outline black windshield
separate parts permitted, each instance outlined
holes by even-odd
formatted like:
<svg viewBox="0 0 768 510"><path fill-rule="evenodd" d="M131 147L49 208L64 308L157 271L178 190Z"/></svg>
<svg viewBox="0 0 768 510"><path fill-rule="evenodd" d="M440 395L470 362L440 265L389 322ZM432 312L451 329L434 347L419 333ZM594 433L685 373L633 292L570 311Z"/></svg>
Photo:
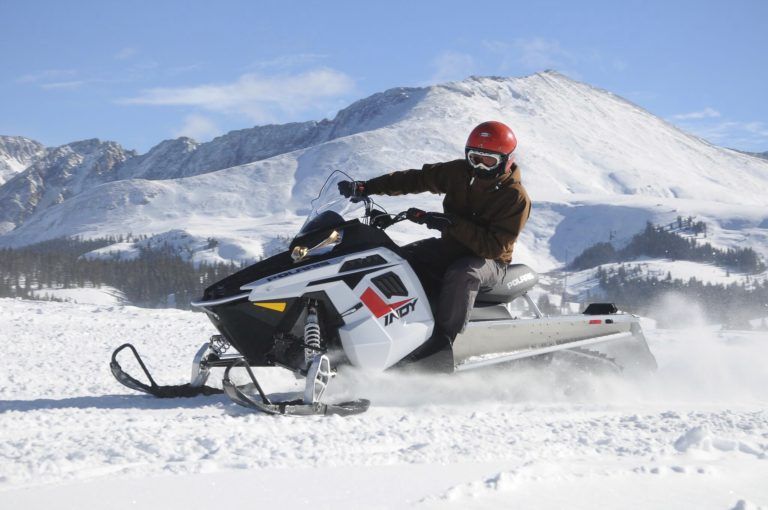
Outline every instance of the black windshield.
<svg viewBox="0 0 768 510"><path fill-rule="evenodd" d="M341 214L330 210L326 210L313 217L304 224L297 237L314 231L330 229L344 223L345 221Z"/></svg>

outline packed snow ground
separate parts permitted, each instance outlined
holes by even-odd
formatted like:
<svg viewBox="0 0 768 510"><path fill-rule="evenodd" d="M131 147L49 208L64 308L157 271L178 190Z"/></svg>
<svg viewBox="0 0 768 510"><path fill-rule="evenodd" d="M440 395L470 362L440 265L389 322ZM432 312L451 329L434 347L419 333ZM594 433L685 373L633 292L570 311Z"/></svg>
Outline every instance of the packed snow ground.
<svg viewBox="0 0 768 510"><path fill-rule="evenodd" d="M202 314L173 310L148 310L127 306L37 302L1 299L0 314L0 508L187 508L256 506L270 508L647 508L748 509L768 506L768 335L764 332L721 332L709 326L688 330L646 330L646 335L659 363L659 371L639 380L587 373L567 366L526 367L452 376L429 376L388 372L377 376L343 371L331 389L334 398L365 397L372 399L372 410L361 416L294 418L256 414L232 404L224 396L159 400L134 393L115 382L107 366L112 349L124 341L134 342L161 383L186 380L193 352L214 330ZM292 377L262 369L269 385L294 385Z"/></svg>

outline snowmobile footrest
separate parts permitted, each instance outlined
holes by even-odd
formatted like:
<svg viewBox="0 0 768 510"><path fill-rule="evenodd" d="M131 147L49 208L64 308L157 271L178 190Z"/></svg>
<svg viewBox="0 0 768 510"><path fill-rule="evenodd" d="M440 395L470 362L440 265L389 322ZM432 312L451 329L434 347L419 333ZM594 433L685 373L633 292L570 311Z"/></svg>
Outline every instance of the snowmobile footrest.
<svg viewBox="0 0 768 510"><path fill-rule="evenodd" d="M345 416L363 413L369 409L370 401L363 399L334 404L329 404L317 402L309 404L300 399L288 401L272 401L263 391L251 369L245 361L239 361L226 368L222 382L225 393L236 403L245 407L270 414L302 416L321 415L334 415ZM229 371L236 366L240 366L246 369L252 383L237 385L230 380ZM252 397L253 390L259 394L260 399Z"/></svg>
<svg viewBox="0 0 768 510"><path fill-rule="evenodd" d="M180 385L169 385L161 386L156 383L150 374L146 366L134 346L130 343L126 343L115 349L112 355L110 366L112 373L118 382L129 388L149 394L159 398L195 397L201 395L206 395L221 394L223 390L204 385L198 386L194 386L189 383ZM136 359L150 383L149 385L140 381L123 371L117 360L117 355L126 348L131 350Z"/></svg>

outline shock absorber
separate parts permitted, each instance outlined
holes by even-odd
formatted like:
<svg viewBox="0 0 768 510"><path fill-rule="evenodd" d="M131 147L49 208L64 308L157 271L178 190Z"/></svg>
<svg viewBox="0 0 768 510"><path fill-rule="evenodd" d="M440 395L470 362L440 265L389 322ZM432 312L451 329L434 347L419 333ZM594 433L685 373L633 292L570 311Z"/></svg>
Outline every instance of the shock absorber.
<svg viewBox="0 0 768 510"><path fill-rule="evenodd" d="M320 353L321 345L321 333L318 319L317 308L311 301L308 306L306 319L304 329L305 359L306 364L308 365L316 355Z"/></svg>

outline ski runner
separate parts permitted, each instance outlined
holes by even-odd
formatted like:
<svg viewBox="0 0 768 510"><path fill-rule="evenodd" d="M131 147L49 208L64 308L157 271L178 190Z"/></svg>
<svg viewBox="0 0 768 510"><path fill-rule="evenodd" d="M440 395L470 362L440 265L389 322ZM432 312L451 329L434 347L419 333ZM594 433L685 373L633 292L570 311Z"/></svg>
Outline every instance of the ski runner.
<svg viewBox="0 0 768 510"><path fill-rule="evenodd" d="M436 327L431 339L411 357L423 358L450 346L457 335L464 330L479 290L491 288L502 280L511 261L514 245L530 214L531 201L520 179L520 170L512 153L518 142L512 130L502 122L488 121L480 124L471 131L465 146L465 158L442 163L426 164L420 169L398 171L366 181L341 181L338 186L341 195L352 199L373 194L396 195L426 192L445 194L443 205L444 213L428 212L415 208L408 209L408 219L439 231L442 237L421 240L404 247L410 261L430 296L436 296Z"/></svg>

